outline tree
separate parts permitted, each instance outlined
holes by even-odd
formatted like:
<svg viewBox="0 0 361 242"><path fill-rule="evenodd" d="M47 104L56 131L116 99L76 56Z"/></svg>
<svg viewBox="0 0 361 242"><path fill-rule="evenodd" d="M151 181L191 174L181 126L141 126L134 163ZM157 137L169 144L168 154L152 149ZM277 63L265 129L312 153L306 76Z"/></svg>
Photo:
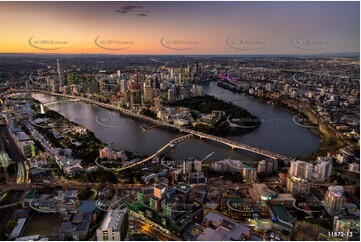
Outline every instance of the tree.
<svg viewBox="0 0 361 242"><path fill-rule="evenodd" d="M85 200L89 198L91 196L92 192L89 188L83 188L79 191L78 195L77 195L79 200Z"/></svg>
<svg viewBox="0 0 361 242"><path fill-rule="evenodd" d="M16 170L15 164L10 164L7 168L7 173L11 174L11 175L15 174Z"/></svg>

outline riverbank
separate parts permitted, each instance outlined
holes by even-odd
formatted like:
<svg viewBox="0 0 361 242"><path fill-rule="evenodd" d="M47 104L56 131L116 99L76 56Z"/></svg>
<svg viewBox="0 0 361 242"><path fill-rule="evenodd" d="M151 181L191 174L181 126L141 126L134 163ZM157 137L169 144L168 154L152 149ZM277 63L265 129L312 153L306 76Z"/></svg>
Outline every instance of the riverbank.
<svg viewBox="0 0 361 242"><path fill-rule="evenodd" d="M204 95L168 103L170 107L185 107L190 109L190 113L194 121L190 129L218 136L239 135L250 133L261 125L260 119L256 116L252 114L247 110L235 105L230 102L226 102L223 100L218 99L213 96L204 94ZM229 118L229 117L232 117L232 123ZM208 116L205 118L204 114Z"/></svg>
<svg viewBox="0 0 361 242"><path fill-rule="evenodd" d="M35 90L34 93L39 93L51 96L51 95L63 97L81 101L88 101L87 103L100 106L100 107L112 109L120 111L127 113L132 116L133 116L154 122L157 124L165 125L175 129L179 130L179 132L184 133L193 134L194 136L224 144L230 147L246 151L263 156L278 159L289 160L291 157L265 149L259 148L258 146L254 146L250 145L231 139L224 138L189 129L179 126L160 121L161 120L155 120L151 118L145 116L125 109L120 107L109 104L103 103L82 97L77 97L69 95L59 94L55 93L55 94L51 93L50 95L46 92ZM137 128L140 132L139 126ZM194 155L193 153L188 156ZM207 154L211 153L207 151ZM220 159L225 158L221 157ZM151 138L153 140L155 139Z"/></svg>
<svg viewBox="0 0 361 242"><path fill-rule="evenodd" d="M308 155L303 155L297 157L305 160L313 160L317 158L317 156L325 156L329 152L334 152L345 144L341 141L336 139L335 135L330 128L325 124L314 121L317 120L317 117L311 115L309 111L306 111L304 107L302 107L295 102L291 103L292 100L282 98L274 99L269 98L250 95L243 90L221 83L217 83L218 87L232 92L236 94L242 94L246 97L254 100L261 103L271 103L276 109L283 110L293 115L297 115L308 120L306 123L310 126L316 126L319 128L307 128L318 137L320 141L320 146L318 150Z"/></svg>

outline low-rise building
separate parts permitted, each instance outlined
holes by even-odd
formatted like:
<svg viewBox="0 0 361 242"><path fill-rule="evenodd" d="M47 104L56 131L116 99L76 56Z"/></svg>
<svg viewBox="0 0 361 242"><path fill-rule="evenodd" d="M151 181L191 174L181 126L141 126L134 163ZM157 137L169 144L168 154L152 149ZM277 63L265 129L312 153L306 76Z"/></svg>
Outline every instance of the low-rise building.
<svg viewBox="0 0 361 242"><path fill-rule="evenodd" d="M97 240L100 241L124 241L126 237L128 231L129 223L129 217L127 209L122 209L116 208L118 209L110 210L108 211L101 225L97 230L96 232Z"/></svg>
<svg viewBox="0 0 361 242"><path fill-rule="evenodd" d="M360 173L360 165L356 163L351 163L350 165L349 163L348 170L349 171L359 173Z"/></svg>

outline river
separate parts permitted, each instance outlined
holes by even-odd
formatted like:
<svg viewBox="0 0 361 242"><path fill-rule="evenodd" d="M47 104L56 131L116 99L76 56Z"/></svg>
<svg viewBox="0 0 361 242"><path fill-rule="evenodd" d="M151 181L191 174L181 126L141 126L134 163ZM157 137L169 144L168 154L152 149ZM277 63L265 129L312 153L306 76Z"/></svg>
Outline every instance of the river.
<svg viewBox="0 0 361 242"><path fill-rule="evenodd" d="M77 123L92 129L98 139L105 143L110 143L112 148L120 150L128 150L140 154L151 155L161 147L172 139L181 136L181 134L173 132L160 128L154 128L144 131L139 126L150 126L140 121L131 119L120 114L94 105L85 103L80 101L76 102L43 94L35 93L31 95L40 101L45 103L44 105L50 109L58 112L70 120ZM310 154L318 150L320 144L317 136L308 129L296 125L292 120L293 116L287 112L275 108L271 105L259 102L251 98L237 94L231 92L220 88L211 82L203 85L204 92L208 94L213 95L224 100L231 101L236 105L240 106L259 117L262 121L261 126L250 133L240 136L228 136L228 138L275 152L292 157ZM246 160L259 160L263 158L262 156L245 151L237 150L233 150L223 145L211 141L201 140L195 137L185 142L179 144L168 153L175 160L181 160L190 157L195 157L202 158L213 152L215 153L208 160L215 160L227 158Z"/></svg>

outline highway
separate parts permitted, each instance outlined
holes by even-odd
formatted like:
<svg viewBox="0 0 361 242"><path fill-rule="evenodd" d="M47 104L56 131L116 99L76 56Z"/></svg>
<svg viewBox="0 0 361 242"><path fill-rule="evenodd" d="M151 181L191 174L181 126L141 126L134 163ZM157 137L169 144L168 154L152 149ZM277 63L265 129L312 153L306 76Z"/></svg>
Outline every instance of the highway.
<svg viewBox="0 0 361 242"><path fill-rule="evenodd" d="M13 160L17 162L18 168L18 175L17 179L19 183L26 183L28 179L26 160L26 158L22 153L15 143L9 129L6 125L0 125L0 136L4 141L4 143L8 151L10 156Z"/></svg>

